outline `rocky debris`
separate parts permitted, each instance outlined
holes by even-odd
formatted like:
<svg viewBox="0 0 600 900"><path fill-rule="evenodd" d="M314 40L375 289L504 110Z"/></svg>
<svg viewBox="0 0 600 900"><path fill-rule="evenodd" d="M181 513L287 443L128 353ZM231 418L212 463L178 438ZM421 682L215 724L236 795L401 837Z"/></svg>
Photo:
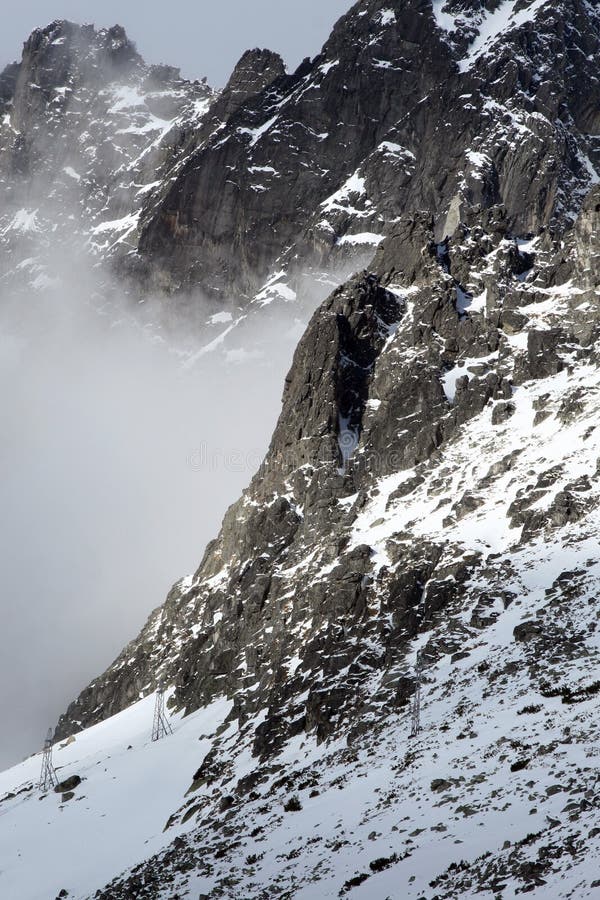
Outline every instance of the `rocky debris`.
<svg viewBox="0 0 600 900"><path fill-rule="evenodd" d="M80 785L82 780L79 775L73 775L55 785L54 791L57 793L61 793L63 794L74 791L74 789Z"/></svg>
<svg viewBox="0 0 600 900"><path fill-rule="evenodd" d="M491 741L486 729L507 703L518 703L500 689L489 694L487 704L476 703L475 696L490 676L480 665L454 670L458 685L443 679L427 685L429 710L447 709L444 731L428 725L415 752L407 741L399 754L398 735L407 733L409 723L391 716L379 721L346 752L333 746L317 758L311 748L303 765L301 753L282 770L259 769L266 778L246 800L245 808L226 803L225 813L219 813L227 778L205 799L214 814L205 808L194 832L176 839L170 849L138 866L131 875L115 881L97 897L126 897L128 891L150 897L157 881L181 892L194 872L208 898L227 892L233 897L259 896L268 864L271 881L283 895L317 881L322 891L343 892L390 868L395 884L406 884L409 896L422 896L426 885L450 899L470 889L529 888L543 872L543 888L574 875L585 886L593 880L583 852L573 852L572 834L585 835L586 852L595 858L599 850L593 800L596 777L592 759L581 765L581 751L593 752L593 738L580 733L579 744L547 744L548 733L561 734L547 716L532 714L527 723L516 720L509 737L500 732ZM486 852L468 846L472 828L495 821L495 843ZM326 823L315 822L316 804L324 796L331 797ZM529 682L524 673L516 672L511 689L527 695ZM455 855L437 857L432 848L443 848L450 838L456 843ZM281 811L288 803L295 821L292 834ZM508 648L496 646L491 657L500 662L507 653L517 660ZM463 694L462 703L450 714L448 699ZM426 846L430 852L425 870L418 863L419 855ZM525 805L525 816L515 822L515 806ZM383 883L373 880L371 890L378 894ZM462 692L468 683L472 688L468 701ZM442 772L444 777L430 778L431 771Z"/></svg>
<svg viewBox="0 0 600 900"><path fill-rule="evenodd" d="M516 641L529 641L536 638L544 632L541 623L530 621L526 621L515 627L513 634Z"/></svg>
<svg viewBox="0 0 600 900"><path fill-rule="evenodd" d="M516 409L514 403L502 401L494 405L492 416L492 424L497 425L505 423L515 413Z"/></svg>

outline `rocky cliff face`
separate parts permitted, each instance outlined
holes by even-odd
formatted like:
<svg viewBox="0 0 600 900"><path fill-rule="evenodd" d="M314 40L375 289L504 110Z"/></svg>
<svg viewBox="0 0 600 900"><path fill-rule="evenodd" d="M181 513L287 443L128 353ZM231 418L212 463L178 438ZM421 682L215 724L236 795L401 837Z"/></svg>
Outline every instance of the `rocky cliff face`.
<svg viewBox="0 0 600 900"><path fill-rule="evenodd" d="M307 216L315 215L321 202L333 195L387 134L389 130L422 96L449 76L450 54L444 42L431 26L431 6L427 3L397 4L397 26L391 29L381 1L352 11L337 27L317 59L304 63L294 75L281 75L239 108L235 116L192 156L160 203L144 221L139 250L169 271L178 284L195 279L211 290L253 292L284 251L297 243L305 229ZM234 266L223 252L223 247L235 248ZM206 205L209 193L216 202Z"/></svg>
<svg viewBox="0 0 600 900"><path fill-rule="evenodd" d="M131 270L174 293L197 285L217 298L235 290L250 299L266 278L262 301L356 248L372 247L370 265L337 288L318 308L299 344L285 386L280 418L264 464L226 518L195 574L177 584L135 641L73 703L57 727L61 739L123 709L163 681L172 687L169 708L190 713L224 696L233 703L227 722L190 776L190 793L168 822L174 840L168 850L112 883L99 897L149 897L199 889L202 896L397 896L463 897L505 890L563 897L588 896L596 884L585 859L599 855L591 758L598 732L591 712L597 694L598 444L598 82L594 64L600 38L600 15L584 0L486 3L430 0L358 3L339 23L319 56L288 76L276 56L256 50L245 57L198 129L189 129L170 179L147 195ZM423 669L424 730L410 743L417 653ZM344 789L354 795L332 833L323 831ZM473 839L472 816L487 838Z"/></svg>
<svg viewBox="0 0 600 900"><path fill-rule="evenodd" d="M191 156L166 194L143 213L140 252L179 286L197 282L210 291L252 293L271 269L300 256L328 263L347 244L375 243L391 221L418 208L434 212L438 240L453 232L465 206L503 204L510 227L522 234L576 210L589 179L590 154L596 158L595 130L597 80L593 62L597 29L587 26L593 14L585 3L562 3L552 10L548 5L525 4L516 14L498 52L485 54L485 35L502 26L513 7L505 3L498 10L434 4L426 0L391 3L375 0L354 8L339 23L320 55L292 76L281 75L263 88ZM590 85L592 96L581 98L580 78ZM222 248L235 247L234 264Z"/></svg>
<svg viewBox="0 0 600 900"><path fill-rule="evenodd" d="M590 107L575 88L572 62L552 69L554 106L541 111L547 91L542 60L563 22L561 57L578 55L598 39L598 18L586 8L568 2L555 11L540 2L504 11L492 56L477 36L470 44L464 16L485 35L499 13L422 3L391 9L356 7L340 22L316 63L304 66L303 80L319 77L319 102L310 102L311 116L322 115L329 102L322 67L344 79L345 66L362 73L351 92L356 110L369 107L359 92L386 95L387 66L378 67L373 79L364 77L365 57L429 43L423 64L402 75L403 96L390 88L396 114L412 106L395 127L415 132L417 114L422 133L410 154L413 172L408 189L401 175L395 212L413 203L411 215L394 217L367 272L344 284L319 308L298 348L284 393L282 413L265 463L240 502L227 514L221 535L209 549L192 585L175 588L164 609L150 622L152 653L145 639L126 651L109 678L118 673L119 689L102 679L76 707L115 711L137 696L163 665L177 684L177 702L191 709L223 686L234 693L242 709L244 684L278 690L307 620L316 632L340 619L365 619L369 596L394 591L393 579L373 562L373 548L351 542L352 527L377 479L438 465L442 448L459 434L461 427L493 405L495 420L510 419L516 385L562 371L568 354L590 355L596 331L595 311L577 291L593 290L594 190L578 214L585 191L595 179L592 161L582 153L594 145ZM255 52L243 58L225 94L247 93L241 109L301 76L286 76L273 56ZM188 186L206 199L201 156L240 140L246 147L248 134L236 124L235 137L226 137L231 124L221 129L218 148L201 150ZM263 130L258 153L287 153L280 125L275 136ZM390 131L390 120L377 114L363 141L373 144ZM424 562L428 582L443 553L433 534ZM449 150L441 139L456 113L457 142ZM299 574L309 558L311 573L327 572L321 587ZM365 143L353 142L351 167L364 156ZM246 653L258 627L265 650ZM508 54L521 68L507 86ZM435 69L439 92L422 96ZM583 15L586 28L570 29L565 21ZM299 115L291 101L281 104L287 117ZM258 226L254 229L256 253L264 250ZM387 170L371 155L369 164L380 175ZM258 81L247 87L250 59ZM547 306L552 295L562 299L555 312ZM408 485L421 485L423 476L416 473ZM553 160L551 170L543 167L544 154ZM312 80L300 92L317 92ZM302 627L292 634L300 608ZM291 227L289 217L280 216L283 228ZM335 67L321 60L341 57ZM190 216L194 201L186 188ZM429 189L430 209L422 209ZM378 660L390 661L388 648Z"/></svg>
<svg viewBox="0 0 600 900"><path fill-rule="evenodd" d="M170 708L192 711L223 695L233 701L228 726L191 775L190 794L170 822L176 844L110 887L102 897L150 896L156 879L172 893L197 884L210 896L259 896L268 882L284 895L303 895L315 881L322 895L394 896L394 883L419 898L428 887L442 897L468 896L503 885L541 895L568 874L584 897L593 882L585 861L599 852L593 827L593 710L598 657L596 587L600 566L594 536L598 525L597 325L594 237L598 190L593 188L577 221L555 241L547 229L527 241L510 233L498 209L483 228L479 209L465 218L450 240L436 245L431 218L421 215L400 223L382 244L369 271L340 288L319 309L300 343L285 387L281 417L262 470L230 512L195 576L181 583L111 669L82 694L59 725L59 737L121 708L162 679L174 686ZM410 741L417 651L422 665L424 734ZM477 849L471 846L472 816L490 837ZM350 792L334 826L338 790ZM446 836L469 845L446 855ZM521 793L529 798L528 814L517 814ZM361 778L378 785L371 794Z"/></svg>

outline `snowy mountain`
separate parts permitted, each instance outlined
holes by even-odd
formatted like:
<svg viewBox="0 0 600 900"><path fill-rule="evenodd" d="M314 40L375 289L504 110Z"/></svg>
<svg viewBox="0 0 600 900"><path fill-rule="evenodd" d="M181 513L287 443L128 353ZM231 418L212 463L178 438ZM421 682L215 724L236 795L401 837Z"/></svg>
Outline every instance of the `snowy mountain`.
<svg viewBox="0 0 600 900"><path fill-rule="evenodd" d="M22 61L9 71L14 86L3 104L0 158L4 201L2 219L4 278L7 264L15 266L14 251L25 251L24 235L59 231L62 241L76 229L81 232L81 243L87 240L95 252L114 253L129 248L129 235L134 231L144 197L154 186L167 146L173 153L186 128L196 128L214 95L204 84L184 82L174 68L145 65L121 28L96 32L92 26L77 26L62 20L33 33L24 46ZM21 273L36 274L39 289L53 276L37 260L21 266Z"/></svg>
<svg viewBox="0 0 600 900"><path fill-rule="evenodd" d="M295 288L285 283L281 266L257 282L252 296L241 296L236 289L217 295L211 280L193 282L186 276L187 290L155 267L149 272L149 259L140 250L143 223L165 192L213 134L219 134L243 102L248 103L284 71L281 59L268 51L253 50L244 55L220 95L202 82L186 82L174 67L146 65L121 27L106 30L59 21L33 33L25 44L21 62L10 67L1 75L0 176L3 204L0 214L1 282L3 295L18 303L20 298L61 289L65 268L77 267L77 277L86 282L94 307L118 320L125 314L167 340L193 365L207 354L235 363L270 357L272 351L260 341L265 306L277 301L268 314L269 323L277 317L290 353L316 305L367 256L351 246L333 269L297 273ZM178 327L182 317L193 324L194 339L186 343ZM177 293L177 303L152 302L173 292ZM247 307L250 300L257 323L247 324Z"/></svg>
<svg viewBox="0 0 600 900"><path fill-rule="evenodd" d="M205 310L227 327L216 337L198 328L198 354L213 344L226 353L254 327L314 306L325 283L343 282L320 303L297 346L268 455L192 575L179 581L136 639L76 699L58 722L53 756L61 781L77 775L75 788L38 793L39 755L0 776L0 887L8 896L97 898L270 897L459 898L477 896L594 897L599 891L600 823L597 798L598 696L599 475L600 87L595 64L600 46L600 13L586 0L362 0L339 21L320 55L289 75L275 55L255 50L242 58L226 90L192 115L180 140L161 143L156 184L118 212L135 217L125 241L90 247L138 293L152 292L162 304ZM164 683L174 734L150 741L155 692ZM15 128L19 78L11 68L2 79L10 128ZM94 849L94 859L70 853L81 835ZM47 854L43 884L34 863L42 843Z"/></svg>

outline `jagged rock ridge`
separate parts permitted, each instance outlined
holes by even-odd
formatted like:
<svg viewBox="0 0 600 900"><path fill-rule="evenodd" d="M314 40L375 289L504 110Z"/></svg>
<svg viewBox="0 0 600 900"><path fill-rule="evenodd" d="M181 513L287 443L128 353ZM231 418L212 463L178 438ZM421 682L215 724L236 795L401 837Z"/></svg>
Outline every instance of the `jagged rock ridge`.
<svg viewBox="0 0 600 900"><path fill-rule="evenodd" d="M375 1L354 8L338 25L320 55L291 76L282 75L271 82L190 157L165 195L150 199L142 218L140 253L181 285L197 279L211 291L254 291L253 279L299 254L324 261L350 241L376 242L389 222L417 208L435 211L438 240L454 231L463 205L503 203L513 230L524 233L577 209L597 157L596 118L598 81L592 66L597 35L586 26L594 14L585 3L525 4L494 56L473 52L465 42L470 32L458 14L450 32L435 27L440 4L424 0L390 3ZM452 39L456 27L462 33L463 58ZM223 248L235 247L235 261L226 261ZM590 96L578 90L582 79L590 86ZM219 203L205 202L213 192ZM514 4L503 4L504 15Z"/></svg>

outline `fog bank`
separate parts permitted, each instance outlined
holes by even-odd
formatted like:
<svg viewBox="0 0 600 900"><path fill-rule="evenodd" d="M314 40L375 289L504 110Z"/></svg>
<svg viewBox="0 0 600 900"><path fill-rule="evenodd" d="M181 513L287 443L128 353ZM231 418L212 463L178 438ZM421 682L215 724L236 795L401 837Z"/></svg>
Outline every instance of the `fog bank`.
<svg viewBox="0 0 600 900"><path fill-rule="evenodd" d="M117 324L114 312L101 316L88 304L89 294L65 275L60 290L20 298L16 308L3 296L0 314L0 466L0 546L1 596L0 714L4 725L0 747L0 766L4 767L34 749L79 689L100 672L138 631L150 611L162 603L172 583L198 566L206 543L215 536L226 507L237 498L262 458L279 411L283 379L294 346L273 335L273 354L268 364L230 365L210 353L202 366L185 367L173 349L125 316Z"/></svg>

